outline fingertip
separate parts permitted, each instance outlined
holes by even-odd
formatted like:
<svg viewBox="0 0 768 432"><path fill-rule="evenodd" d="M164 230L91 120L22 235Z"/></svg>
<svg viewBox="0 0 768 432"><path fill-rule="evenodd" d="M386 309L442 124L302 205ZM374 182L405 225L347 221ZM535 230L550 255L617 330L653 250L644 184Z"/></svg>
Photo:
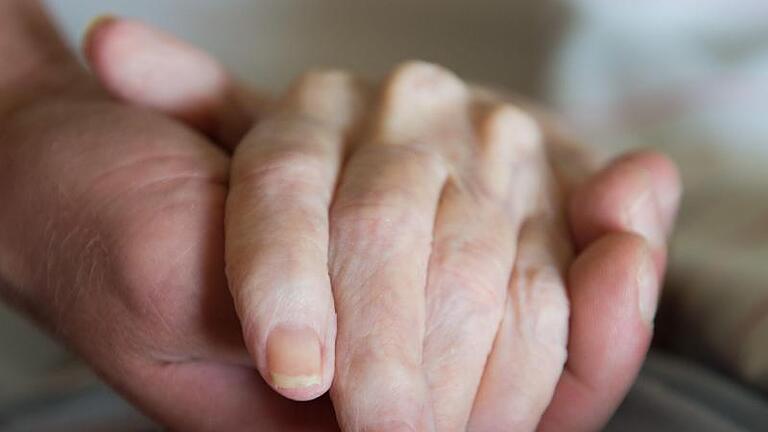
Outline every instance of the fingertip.
<svg viewBox="0 0 768 432"><path fill-rule="evenodd" d="M100 48L111 25L119 20L116 16L108 14L104 14L95 17L88 25L85 30L82 42L82 47L83 53L86 59L92 67L98 64L97 55L101 52Z"/></svg>
<svg viewBox="0 0 768 432"><path fill-rule="evenodd" d="M604 385L615 378L616 370L626 375L638 367L644 356L651 339L653 317L658 299L659 285L650 247L643 237L629 233L613 233L604 236L596 241L575 260L568 276L573 312L569 369L588 382Z"/></svg>
<svg viewBox="0 0 768 432"><path fill-rule="evenodd" d="M568 209L571 216L575 240L579 248L583 248L605 233L613 231L633 231L630 209L634 211L648 211L647 199L650 195L651 187L649 180L641 169L636 167L612 163L590 179L571 196L568 205ZM645 200L639 204L637 200Z"/></svg>
<svg viewBox="0 0 768 432"><path fill-rule="evenodd" d="M96 17L89 25L83 37L82 48L84 56L93 73L103 86L117 97L132 102L142 102L133 88L135 79L132 75L130 65L134 63L139 50L127 46L136 41L137 29L143 29L143 24L130 20L108 15Z"/></svg>
<svg viewBox="0 0 768 432"><path fill-rule="evenodd" d="M682 183L680 171L676 163L666 155L654 150L641 150L631 153L619 159L617 163L629 164L641 167L648 172L667 234L672 230L682 194Z"/></svg>
<svg viewBox="0 0 768 432"><path fill-rule="evenodd" d="M85 35L83 50L86 58L96 76L105 88L124 101L157 110L186 122L197 128L207 132L214 132L217 122L222 121L216 117L222 106L232 102L227 100L232 84L231 78L217 61L204 52L162 31L135 20L104 17L94 21Z"/></svg>
<svg viewBox="0 0 768 432"><path fill-rule="evenodd" d="M646 167L652 159L634 155L629 155L616 160L594 176L574 192L568 204L568 209L574 239L578 248L583 249L596 239L610 232L631 232L644 237L653 249L661 268L663 268L664 255L668 226L667 219L674 219L671 210L664 211L661 207L656 185L657 174ZM665 179L666 193L673 192L674 180L669 181L672 186L668 187ZM676 198L665 198L669 202L674 203ZM670 171L669 175L673 175L674 171Z"/></svg>
<svg viewBox="0 0 768 432"><path fill-rule="evenodd" d="M318 398L328 391L334 377L336 321L329 287L321 287L323 290L305 289L303 285L282 284L277 279L265 284L244 284L241 278L232 278L232 267L228 268L230 289L240 323L244 343L256 368L267 385L280 395L296 401L308 401ZM265 276L257 276L258 281ZM243 262L233 261L239 265Z"/></svg>
<svg viewBox="0 0 768 432"><path fill-rule="evenodd" d="M571 297L572 313L568 363L552 400L539 425L540 431L555 431L564 430L585 431L600 430L620 403L637 375L647 352L652 334L652 319L658 297L659 284L655 274L650 246L643 237L630 233L610 233L596 240L576 259L568 275Z"/></svg>
<svg viewBox="0 0 768 432"><path fill-rule="evenodd" d="M321 396L327 389L323 375L323 351L321 341L317 333L309 327L279 326L272 330L267 340L266 349L268 376L266 377L270 385L278 392L288 398L299 401L307 401Z"/></svg>
<svg viewBox="0 0 768 432"><path fill-rule="evenodd" d="M277 313L267 319L262 313L258 318L256 311L244 312L241 307L240 317L244 340L253 362L266 384L283 397L296 401L308 401L316 399L328 391L333 380L335 356L335 327L324 332L317 329L318 323L313 320L292 319L291 315L282 320L279 316L283 313ZM270 323L274 319L278 323Z"/></svg>

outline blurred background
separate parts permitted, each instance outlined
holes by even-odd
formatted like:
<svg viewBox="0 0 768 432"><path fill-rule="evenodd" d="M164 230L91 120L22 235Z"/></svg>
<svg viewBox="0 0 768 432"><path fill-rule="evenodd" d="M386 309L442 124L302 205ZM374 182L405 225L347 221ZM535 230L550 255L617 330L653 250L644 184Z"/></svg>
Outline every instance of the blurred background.
<svg viewBox="0 0 768 432"><path fill-rule="evenodd" d="M626 404L631 407L638 392L717 393L727 400L705 402L718 410L719 430L768 430L768 413L764 397L768 392L768 2L761 0L693 0L628 2L607 0L466 1L460 0L321 1L301 0L132 0L48 0L49 6L74 49L91 18L104 13L140 18L209 50L246 81L263 88L279 90L309 66L341 66L376 77L401 60L417 58L444 64L468 80L501 86L534 99L558 114L580 140L608 155L630 148L653 147L667 151L682 168L686 194L672 248L670 272L658 324L659 346L714 373L696 388L668 383L696 368L689 363L670 362L665 353L652 356L646 371L655 378L640 382ZM0 310L0 430L119 430L105 424L117 418L130 431L146 423L123 402L100 385L76 360L10 311ZM737 382L736 391L719 387L726 378ZM629 431L618 420L611 427Z"/></svg>

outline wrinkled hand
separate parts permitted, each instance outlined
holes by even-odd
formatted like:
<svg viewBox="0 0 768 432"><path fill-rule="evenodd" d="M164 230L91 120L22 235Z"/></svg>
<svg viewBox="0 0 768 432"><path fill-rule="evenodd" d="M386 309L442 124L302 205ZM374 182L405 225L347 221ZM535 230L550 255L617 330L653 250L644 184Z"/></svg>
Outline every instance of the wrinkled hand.
<svg viewBox="0 0 768 432"><path fill-rule="evenodd" d="M227 213L227 261L230 286L244 329L245 339L265 378L279 391L290 396L324 390L334 376L331 391L341 426L347 430L396 430L400 428L452 430L465 428L473 405L485 418L498 390L495 378L477 390L505 308L508 282L515 262L518 233L524 225L512 290L534 288L524 301L512 298L506 310L511 333L521 328L531 344L510 357L515 361L514 369L538 384L525 389L525 401L534 400L537 420L550 398L565 359L568 307L560 272L568 258L567 232L549 190L553 188L535 123L513 106L475 98L463 83L445 70L423 63L408 63L394 70L367 103L365 90L348 75L340 72L315 72L304 76L238 146L233 161ZM321 373L320 353L328 364ZM332 321L336 309L338 328Z"/></svg>

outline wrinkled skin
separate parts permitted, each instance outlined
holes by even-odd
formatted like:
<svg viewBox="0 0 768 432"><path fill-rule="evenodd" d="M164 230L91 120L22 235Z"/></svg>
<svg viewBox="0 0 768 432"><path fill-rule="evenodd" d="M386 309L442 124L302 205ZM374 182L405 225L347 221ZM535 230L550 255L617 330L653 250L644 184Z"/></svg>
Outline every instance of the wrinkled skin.
<svg viewBox="0 0 768 432"><path fill-rule="evenodd" d="M438 66L408 62L393 71L368 104L365 93L347 73L313 72L300 79L288 95L240 144L234 156L228 210L227 256L232 289L249 340L262 336L247 331L271 326L269 320L280 320L282 305L301 305L302 309L284 311L285 316L307 319L320 312L320 324L337 311L336 373L330 392L336 405L348 408L337 413L342 427L348 430L397 430L398 426L422 430L464 430L474 404L480 418L490 416L501 397L527 413L506 424L531 430L550 399L565 360L569 309L562 275L569 258L569 242L558 206L559 200L534 120L512 105L477 99L460 80ZM499 349L507 352L506 337L525 344L507 363L491 354L488 373L510 377L518 373L536 383L518 394L495 380L480 382L502 319L508 321L498 336ZM287 276L290 281L314 281L294 290L278 281ZM242 280L269 281L266 286L250 286ZM345 152L346 163L337 175ZM252 350L259 360L259 347Z"/></svg>
<svg viewBox="0 0 768 432"><path fill-rule="evenodd" d="M312 398L330 387L339 422L344 430L465 430L532 430L547 408L541 429L592 430L607 418L636 373L650 335L649 319L642 320L638 292L656 292L664 245L647 240L663 238L676 203L659 198L675 187L674 169L656 155L640 155L618 161L576 189L579 205L569 212L575 244L568 238L559 186L548 166L540 128L522 110L472 91L445 70L419 63L400 66L373 92L344 73L320 72L306 75L260 121L237 148L230 177L227 154L176 121L109 101L100 92L35 100L3 121L3 160L14 161L2 174L0 196L15 209L1 216L3 265L13 285L34 288L37 298L17 298L69 341L103 376L154 417L180 430L335 430L335 422L327 398L297 408L268 388L253 368L245 346L270 385L264 345L275 319L299 319L325 337L323 382L301 393L275 389L294 399ZM96 72L111 90L130 87L103 67L109 55L109 31L91 53ZM224 202L227 206L226 251L231 297L224 275ZM172 108L164 111L191 124L217 123L179 115ZM662 185L650 183L648 172L663 174ZM571 293L571 334L568 340L568 286ZM570 266L571 248L581 253ZM24 256L10 252L24 244ZM288 257L296 261L276 261L269 256ZM567 347L571 360L562 372ZM609 202L600 201L612 193L618 198ZM606 319L588 316L598 310Z"/></svg>

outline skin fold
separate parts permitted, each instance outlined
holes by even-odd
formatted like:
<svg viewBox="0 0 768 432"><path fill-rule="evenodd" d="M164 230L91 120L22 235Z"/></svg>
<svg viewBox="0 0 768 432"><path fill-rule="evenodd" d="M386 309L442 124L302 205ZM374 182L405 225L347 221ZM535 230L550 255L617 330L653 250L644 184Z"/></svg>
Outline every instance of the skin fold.
<svg viewBox="0 0 768 432"><path fill-rule="evenodd" d="M441 67L417 62L398 66L382 83L364 83L344 71L308 72L274 102L235 83L213 60L190 47L132 21L112 20L93 27L85 48L94 72L105 89L136 107L117 103L80 71L70 79L83 85L22 98L0 121L1 200L14 210L0 213L0 262L6 295L66 341L108 381L153 418L178 430L377 430L594 430L608 418L632 381L647 348L664 259L664 238L673 220L679 188L674 167L660 155L640 152L573 183L555 166L549 129L525 110L477 91ZM152 80L139 87L131 59L152 57L156 45L165 59ZM263 383L293 399L313 399L329 388L336 415L327 397L297 407ZM321 379L281 381L283 377L311 377L318 371ZM279 339L305 342L269 344L276 328ZM313 340L320 342L320 364L314 362ZM172 73L181 64L187 74Z"/></svg>

